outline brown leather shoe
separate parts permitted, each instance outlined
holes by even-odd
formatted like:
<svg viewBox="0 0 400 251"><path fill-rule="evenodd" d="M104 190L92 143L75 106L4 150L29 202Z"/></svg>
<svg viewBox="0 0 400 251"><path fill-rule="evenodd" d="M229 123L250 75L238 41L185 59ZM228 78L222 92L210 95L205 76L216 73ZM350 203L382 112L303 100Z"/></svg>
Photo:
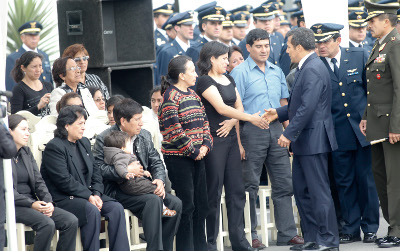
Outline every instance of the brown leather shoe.
<svg viewBox="0 0 400 251"><path fill-rule="evenodd" d="M301 237L297 235L295 236L290 240L286 242L277 242L277 246L284 246L299 245L304 244L304 239Z"/></svg>
<svg viewBox="0 0 400 251"><path fill-rule="evenodd" d="M253 248L262 249L266 248L266 247L261 241L257 239L253 239L252 242L252 246Z"/></svg>

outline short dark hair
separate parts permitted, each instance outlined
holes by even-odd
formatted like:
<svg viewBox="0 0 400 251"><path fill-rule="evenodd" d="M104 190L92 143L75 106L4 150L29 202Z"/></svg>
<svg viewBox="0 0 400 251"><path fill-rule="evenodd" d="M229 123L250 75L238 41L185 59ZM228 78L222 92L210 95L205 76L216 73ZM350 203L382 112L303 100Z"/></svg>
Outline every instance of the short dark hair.
<svg viewBox="0 0 400 251"><path fill-rule="evenodd" d="M21 68L21 64L22 65L26 68L35 58L39 58L42 60L43 60L43 56L40 54L32 51L28 51L24 53L23 53L19 59L17 59L14 67L11 72L11 74L15 82L18 83L24 78L24 73Z"/></svg>
<svg viewBox="0 0 400 251"><path fill-rule="evenodd" d="M69 59L73 59L70 57L63 57L55 60L53 64L52 74L55 84L56 82L56 87L57 87L61 86L64 81L59 75L66 76L66 68L67 62Z"/></svg>
<svg viewBox="0 0 400 251"><path fill-rule="evenodd" d="M107 111L110 106L114 106L119 102L124 99L125 99L125 97L119 94L115 95L114 95L110 97L107 101L106 108Z"/></svg>
<svg viewBox="0 0 400 251"><path fill-rule="evenodd" d="M228 59L232 56L233 52L237 51L238 52L243 56L243 53L240 47L236 45L233 45L229 47L228 58Z"/></svg>
<svg viewBox="0 0 400 251"><path fill-rule="evenodd" d="M384 13L386 14L382 14L378 16L379 20L382 21L385 19L388 19L392 27L395 27L397 24L398 18L396 14Z"/></svg>
<svg viewBox="0 0 400 251"><path fill-rule="evenodd" d="M174 85L179 82L179 74L182 73L186 73L187 63L192 60L191 58L185 55L181 55L175 57L171 59L168 65L168 74L161 77L161 94L165 93L166 88L167 90L171 84Z"/></svg>
<svg viewBox="0 0 400 251"><path fill-rule="evenodd" d="M152 95L157 92L160 92L161 94L161 86L155 86L150 92L150 96L149 96L151 100Z"/></svg>
<svg viewBox="0 0 400 251"><path fill-rule="evenodd" d="M125 98L119 102L115 105L113 111L113 115L117 125L120 126L121 124L121 118L124 118L129 122L132 117L137 114L142 114L143 110L142 106L137 102L132 99L128 98Z"/></svg>
<svg viewBox="0 0 400 251"><path fill-rule="evenodd" d="M59 113L62 108L66 107L69 100L75 98L80 98L83 105L83 101L82 98L79 94L74 92L70 92L63 95L59 101L57 102L56 107L57 113Z"/></svg>
<svg viewBox="0 0 400 251"><path fill-rule="evenodd" d="M87 115L86 111L82 107L74 105L72 106L67 106L61 109L56 122L57 129L54 132L54 137L57 137L63 139L67 139L68 135L68 132L65 127L66 125L70 125L74 123L75 121L83 116L86 120L87 119Z"/></svg>
<svg viewBox="0 0 400 251"><path fill-rule="evenodd" d="M252 30L247 34L246 39L246 44L248 44L251 46L253 45L255 41L264 40L269 40L270 38L269 33L266 31L262 29L257 28Z"/></svg>
<svg viewBox="0 0 400 251"><path fill-rule="evenodd" d="M9 116L8 117L8 126L10 129L10 130L14 131L17 126L19 125L21 121L26 120L26 118L18 114L13 114Z"/></svg>
<svg viewBox="0 0 400 251"><path fill-rule="evenodd" d="M199 59L197 63L198 68L200 72L200 75L206 75L212 69L211 58L212 57L218 58L222 55L227 54L229 51L229 47L217 41L212 41L207 43L206 43L202 48L199 55Z"/></svg>
<svg viewBox="0 0 400 251"><path fill-rule="evenodd" d="M109 135L105 136L104 141L104 146L109 147L113 147L121 149L121 148L126 146L126 144L130 137L129 136L126 132L120 131L112 131Z"/></svg>
<svg viewBox="0 0 400 251"><path fill-rule="evenodd" d="M310 29L302 27L301 27L290 30L287 34L287 38L292 37L291 39L291 43L295 48L297 45L301 45L304 49L308 51L316 49L315 48L315 37L313 31Z"/></svg>
<svg viewBox="0 0 400 251"><path fill-rule="evenodd" d="M337 39L337 38L341 37L341 34L339 33L337 33L332 36L333 41L336 41Z"/></svg>

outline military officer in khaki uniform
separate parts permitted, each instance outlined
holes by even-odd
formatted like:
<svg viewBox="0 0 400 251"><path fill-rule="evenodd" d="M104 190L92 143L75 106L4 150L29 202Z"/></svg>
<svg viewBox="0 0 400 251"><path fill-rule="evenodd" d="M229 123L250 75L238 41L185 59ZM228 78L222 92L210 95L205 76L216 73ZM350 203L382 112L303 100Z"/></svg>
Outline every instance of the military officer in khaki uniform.
<svg viewBox="0 0 400 251"><path fill-rule="evenodd" d="M360 124L360 128L364 135L366 135L368 141L378 140L384 138L388 138L388 141L372 145L372 168L379 198L384 218L389 223L388 236L381 238L376 241L379 247L390 247L400 245L400 198L399 194L400 188L400 170L399 166L400 160L400 126L400 36L396 29L398 3L394 4L375 4L365 0L365 5L368 10L368 16L366 20L372 35L376 40L369 58L366 64L367 92L367 106L362 120Z"/></svg>

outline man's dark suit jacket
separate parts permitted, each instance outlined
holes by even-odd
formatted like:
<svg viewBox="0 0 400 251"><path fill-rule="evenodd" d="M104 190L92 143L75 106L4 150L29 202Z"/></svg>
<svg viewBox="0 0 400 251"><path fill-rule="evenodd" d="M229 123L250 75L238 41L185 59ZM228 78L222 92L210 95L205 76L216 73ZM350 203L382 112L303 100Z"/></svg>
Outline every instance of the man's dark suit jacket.
<svg viewBox="0 0 400 251"><path fill-rule="evenodd" d="M33 194L36 195L39 200L47 202L52 202L52 197L48 190L44 181L40 173L35 160L31 151L29 147L22 147L20 150L19 161L23 161L28 173L29 179L29 185ZM19 194L17 190L18 183L17 170L17 165L13 160L12 162L13 182L15 206L26 207L31 207L33 203L38 200L33 199L22 194Z"/></svg>
<svg viewBox="0 0 400 251"><path fill-rule="evenodd" d="M85 208L89 198L92 194L96 194L100 196L104 202L112 200L110 197L103 195L104 187L102 181L102 177L99 169L94 167L94 159L91 150L91 145L88 139L84 137L76 142L78 148L82 155L84 161L88 170L86 180L82 173L81 168L77 165L75 153L71 147L70 141L56 137L47 144L43 154L41 169L42 176L54 200L60 208L64 209L74 214L78 217L80 226L84 225L87 221L86 217Z"/></svg>
<svg viewBox="0 0 400 251"><path fill-rule="evenodd" d="M290 124L285 130L283 135L291 141L291 147L294 154L299 155L311 155L329 152L336 150L337 146L331 112L331 83L328 70L319 57L313 52L305 61L301 68L296 74L295 82L292 87L292 91L288 101L288 105L276 109L281 122L289 120Z"/></svg>

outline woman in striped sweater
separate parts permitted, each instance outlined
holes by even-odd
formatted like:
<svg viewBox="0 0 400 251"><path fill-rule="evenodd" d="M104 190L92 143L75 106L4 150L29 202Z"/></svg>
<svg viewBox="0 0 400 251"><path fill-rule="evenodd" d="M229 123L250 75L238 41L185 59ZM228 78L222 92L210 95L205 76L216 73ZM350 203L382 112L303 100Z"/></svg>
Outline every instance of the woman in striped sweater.
<svg viewBox="0 0 400 251"><path fill-rule="evenodd" d="M172 185L177 197L181 198L183 207L181 220L176 238L176 247L177 251L207 250L207 246L205 234L205 221L208 211L208 206L204 158L212 148L213 141L210 131L209 124L204 107L199 97L190 87L194 86L196 81L197 76L194 65L190 58L186 56L179 56L172 59L168 66L168 74L162 77L161 83L163 96L163 102L159 110L159 116L160 130L163 136L162 147L162 151Z"/></svg>

